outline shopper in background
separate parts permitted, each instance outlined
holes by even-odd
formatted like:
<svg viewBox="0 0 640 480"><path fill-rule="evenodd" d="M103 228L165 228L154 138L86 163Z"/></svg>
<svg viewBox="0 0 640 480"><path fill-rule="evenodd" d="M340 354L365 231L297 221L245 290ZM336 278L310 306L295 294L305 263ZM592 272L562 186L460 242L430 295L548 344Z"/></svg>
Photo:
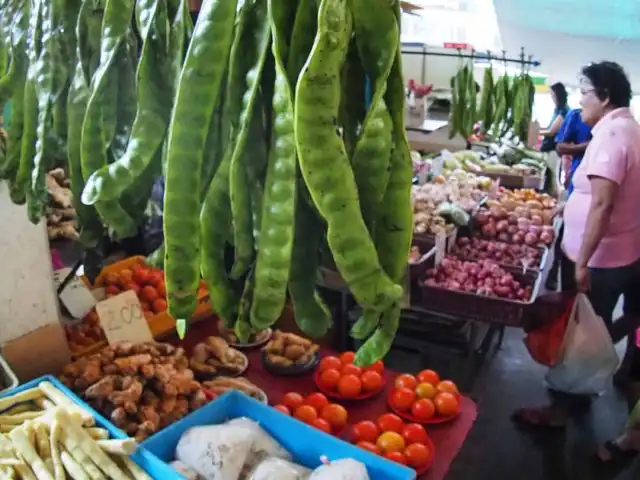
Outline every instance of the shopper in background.
<svg viewBox="0 0 640 480"><path fill-rule="evenodd" d="M585 67L582 72L581 87L582 120L593 128L593 137L583 159L573 175L573 190L564 207L564 237L562 241L561 278L563 290L576 290L587 294L596 314L603 318L615 342L635 331L634 323L640 316L640 217L638 210L640 199L640 127L630 112L631 86L623 69L617 63L603 62ZM540 408L523 408L514 413L514 419L529 425L560 427L565 425L568 417L577 403L588 402L589 398L569 396L558 393L551 405ZM624 295L624 317L613 325L613 312L621 295Z"/></svg>
<svg viewBox="0 0 640 480"><path fill-rule="evenodd" d="M565 175L564 186L567 191L567 199L573 189L573 185L572 181L573 175L583 158L591 138L591 126L582 121L581 113L581 109L573 109L567 114L563 123L555 139L557 144L556 149L557 154L562 157L566 156L570 156L571 160ZM557 291L558 273L561 255L561 245L564 227L561 227L555 246L554 261L549 273L546 286L550 290Z"/></svg>
<svg viewBox="0 0 640 480"><path fill-rule="evenodd" d="M540 131L540 134L543 138L540 148L541 152L548 153L547 164L548 167L545 176L544 191L551 194L555 193L555 184L556 172L558 172L560 167L560 158L555 154L556 142L555 138L562 126L565 118L569 112L568 101L568 94L564 84L557 82L550 87L550 94L555 106L553 114L549 124L547 128Z"/></svg>

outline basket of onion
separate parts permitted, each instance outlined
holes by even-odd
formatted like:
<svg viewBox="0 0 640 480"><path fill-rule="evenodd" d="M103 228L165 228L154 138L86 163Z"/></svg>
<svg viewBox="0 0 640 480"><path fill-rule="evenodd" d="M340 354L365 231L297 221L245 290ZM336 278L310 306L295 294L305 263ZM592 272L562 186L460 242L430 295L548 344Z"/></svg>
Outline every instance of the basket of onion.
<svg viewBox="0 0 640 480"><path fill-rule="evenodd" d="M530 246L551 246L555 239L555 232L550 213L518 207L511 212L500 206L493 206L489 208L481 208L474 217L476 229L482 238L508 243L523 244Z"/></svg>
<svg viewBox="0 0 640 480"><path fill-rule="evenodd" d="M528 270L542 271L546 265L546 261L548 256L548 249L541 246L530 246L523 243L522 244L501 242L496 240L490 240L474 237L459 237L449 253L463 260L475 261L488 259L500 264L498 265L514 268L519 268L525 271Z"/></svg>
<svg viewBox="0 0 640 480"><path fill-rule="evenodd" d="M439 265L427 270L424 277L420 280L420 300L423 307L431 311L488 323L515 326L522 326L524 310L534 302L539 290L542 277L539 272L531 271L523 273L522 269L518 269L501 266L491 260L467 261L448 255Z"/></svg>

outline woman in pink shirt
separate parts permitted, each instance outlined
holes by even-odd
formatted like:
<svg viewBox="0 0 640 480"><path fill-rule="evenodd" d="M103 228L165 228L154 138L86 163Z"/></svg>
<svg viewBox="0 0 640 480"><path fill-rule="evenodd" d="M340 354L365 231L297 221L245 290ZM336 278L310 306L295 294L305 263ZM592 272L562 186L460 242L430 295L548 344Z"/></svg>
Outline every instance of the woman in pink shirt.
<svg viewBox="0 0 640 480"><path fill-rule="evenodd" d="M633 332L633 323L640 317L640 126L630 113L631 87L625 72L619 65L611 62L603 62L585 67L582 72L581 85L582 120L592 128L593 138L586 151L584 158L573 177L574 190L564 207L564 236L562 241L561 278L563 291L579 291L587 294L597 314L603 318L616 342ZM529 425L563 427L573 402L566 400L589 400L582 398L574 399L561 395L548 407L520 409L515 413L514 418ZM624 318L613 324L613 312L620 296L624 296ZM633 352L630 343L628 360Z"/></svg>

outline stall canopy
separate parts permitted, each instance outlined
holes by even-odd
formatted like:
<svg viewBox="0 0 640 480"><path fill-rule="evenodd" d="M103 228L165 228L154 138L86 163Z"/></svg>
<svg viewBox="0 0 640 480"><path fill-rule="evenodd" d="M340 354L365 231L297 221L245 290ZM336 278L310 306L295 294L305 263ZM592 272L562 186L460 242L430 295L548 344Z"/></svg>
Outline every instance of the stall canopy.
<svg viewBox="0 0 640 480"><path fill-rule="evenodd" d="M640 93L640 0L538 0L534 2L529 0L493 0L500 35L503 46L507 51L517 51L523 45L543 62L542 70L549 75L551 81L562 81L572 85L576 84L577 74L582 66L594 61L609 60L619 62L630 75L635 92Z"/></svg>

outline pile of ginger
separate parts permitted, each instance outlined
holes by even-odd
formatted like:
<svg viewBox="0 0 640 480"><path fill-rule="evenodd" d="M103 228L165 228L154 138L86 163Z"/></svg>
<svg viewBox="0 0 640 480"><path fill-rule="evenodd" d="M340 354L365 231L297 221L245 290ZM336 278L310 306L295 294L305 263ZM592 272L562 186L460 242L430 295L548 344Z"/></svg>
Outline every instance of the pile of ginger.
<svg viewBox="0 0 640 480"><path fill-rule="evenodd" d="M199 382L194 379L194 374L189 368L189 360L183 349L165 343L122 343L106 347L98 353L78 359L65 367L61 377L62 382L128 434L141 441L168 425L180 419L193 410L203 405L207 400Z"/></svg>

